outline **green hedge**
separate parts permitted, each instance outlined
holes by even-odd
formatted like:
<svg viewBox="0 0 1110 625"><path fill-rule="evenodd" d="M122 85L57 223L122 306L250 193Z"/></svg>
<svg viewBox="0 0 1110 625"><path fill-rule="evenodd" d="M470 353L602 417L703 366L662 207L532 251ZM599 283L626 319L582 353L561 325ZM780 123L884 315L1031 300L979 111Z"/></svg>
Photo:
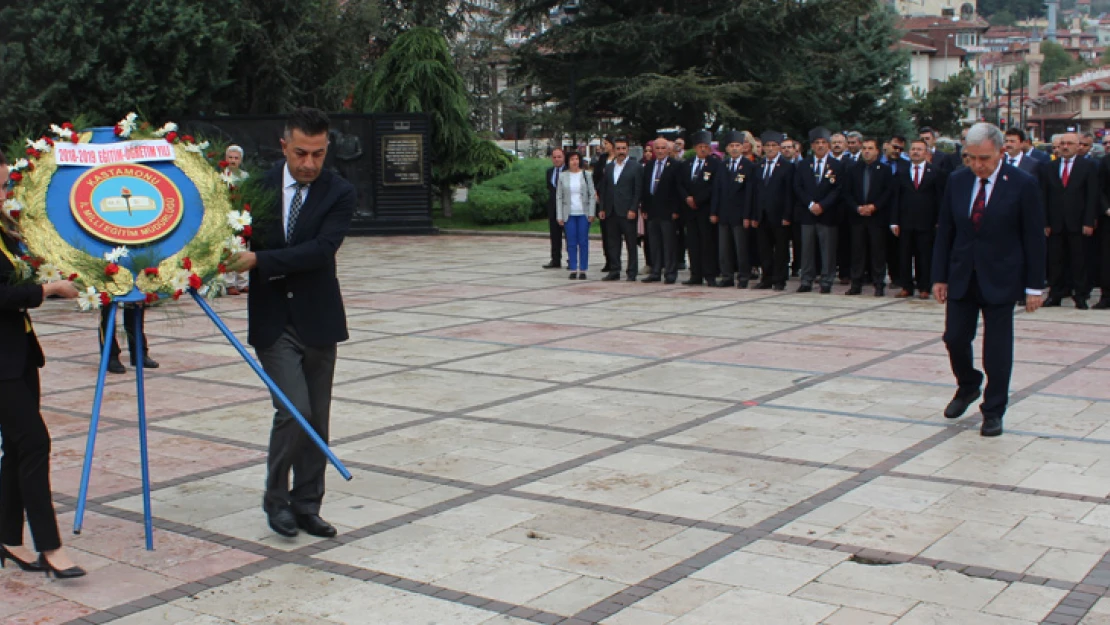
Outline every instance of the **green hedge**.
<svg viewBox="0 0 1110 625"><path fill-rule="evenodd" d="M545 177L546 169L551 166L548 159L524 159L516 162L506 171L484 182L474 186L469 191L469 201L474 207L475 221L488 224L499 223L506 223L544 217L546 213L547 191ZM508 220L508 215L517 216ZM495 196L505 195L502 199Z"/></svg>
<svg viewBox="0 0 1110 625"><path fill-rule="evenodd" d="M479 185L469 190L468 201L471 208L471 216L475 223L485 225L522 222L529 220L532 209L532 199L524 193L517 191L491 188L483 185Z"/></svg>

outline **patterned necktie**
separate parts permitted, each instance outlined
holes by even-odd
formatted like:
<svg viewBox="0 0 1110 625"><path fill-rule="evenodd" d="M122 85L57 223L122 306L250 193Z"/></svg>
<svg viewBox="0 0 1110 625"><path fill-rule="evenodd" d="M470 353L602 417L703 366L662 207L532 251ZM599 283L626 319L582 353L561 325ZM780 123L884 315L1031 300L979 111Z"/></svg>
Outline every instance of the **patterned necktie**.
<svg viewBox="0 0 1110 625"><path fill-rule="evenodd" d="M980 186L979 191L972 206L971 219L974 229L977 233L980 229L982 220L985 213L985 207L987 200L986 190L989 183L989 178L983 178L980 182Z"/></svg>
<svg viewBox="0 0 1110 625"><path fill-rule="evenodd" d="M305 192L308 186L307 184L297 184L294 196L290 204L286 234L286 240L287 244L292 242L296 224L301 209L303 205Z"/></svg>

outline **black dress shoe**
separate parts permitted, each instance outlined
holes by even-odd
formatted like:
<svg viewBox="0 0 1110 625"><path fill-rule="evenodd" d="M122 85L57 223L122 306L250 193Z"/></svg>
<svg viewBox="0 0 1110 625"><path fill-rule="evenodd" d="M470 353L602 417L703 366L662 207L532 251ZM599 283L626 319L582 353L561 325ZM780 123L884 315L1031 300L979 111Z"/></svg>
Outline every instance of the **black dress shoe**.
<svg viewBox="0 0 1110 625"><path fill-rule="evenodd" d="M553 269L561 267L561 262L557 262L553 260L548 263L542 266L545 269Z"/></svg>
<svg viewBox="0 0 1110 625"><path fill-rule="evenodd" d="M148 356L150 355L144 355L143 360L143 369L156 369L160 367L160 364ZM130 363L133 367L137 366L136 360L133 356Z"/></svg>
<svg viewBox="0 0 1110 625"><path fill-rule="evenodd" d="M990 416L984 415L980 433L982 437L995 437L999 436L1003 433L1002 416Z"/></svg>
<svg viewBox="0 0 1110 625"><path fill-rule="evenodd" d="M46 576L49 577L53 574L56 579L71 579L83 577L87 574L85 570L77 566L73 566L63 570L55 568L46 558L45 554L40 554L37 562L38 570L45 571Z"/></svg>
<svg viewBox="0 0 1110 625"><path fill-rule="evenodd" d="M1082 298L1074 298L1075 305L1076 310L1088 310L1089 306L1087 300Z"/></svg>
<svg viewBox="0 0 1110 625"><path fill-rule="evenodd" d="M111 358L108 363L108 372L115 374L122 374L126 373L126 368L118 358Z"/></svg>
<svg viewBox="0 0 1110 625"><path fill-rule="evenodd" d="M641 282L646 283L660 282L662 277L658 276L652 276L650 275L641 280Z"/></svg>
<svg viewBox="0 0 1110 625"><path fill-rule="evenodd" d="M695 279L691 278L684 281L680 284L691 286L701 285L703 281L700 279Z"/></svg>
<svg viewBox="0 0 1110 625"><path fill-rule="evenodd" d="M1101 310L1110 309L1110 299L1100 299L1096 304L1091 307L1096 310Z"/></svg>
<svg viewBox="0 0 1110 625"><path fill-rule="evenodd" d="M707 286L710 287L717 287L720 285L719 284L715 278L707 278L705 281Z"/></svg>
<svg viewBox="0 0 1110 625"><path fill-rule="evenodd" d="M860 286L853 285L846 291L845 295L858 295L862 294L862 287Z"/></svg>
<svg viewBox="0 0 1110 625"><path fill-rule="evenodd" d="M268 522L270 527L277 533L286 537L295 537L298 533L298 520L290 509L283 508L268 514Z"/></svg>
<svg viewBox="0 0 1110 625"><path fill-rule="evenodd" d="M337 536L337 530L318 515L296 515L296 526L302 529L307 533L313 536L325 538L331 538Z"/></svg>
<svg viewBox="0 0 1110 625"><path fill-rule="evenodd" d="M730 280L725 281L720 281L714 285L722 288L729 287L734 287L735 285L734 281Z"/></svg>
<svg viewBox="0 0 1110 625"><path fill-rule="evenodd" d="M885 295L885 286L875 286L875 291L874 296L877 297L884 297Z"/></svg>
<svg viewBox="0 0 1110 625"><path fill-rule="evenodd" d="M785 289L785 285L783 284L776 284L771 287L775 291L784 291Z"/></svg>
<svg viewBox="0 0 1110 625"><path fill-rule="evenodd" d="M580 272L578 275L578 280L587 280L587 276L586 272Z"/></svg>
<svg viewBox="0 0 1110 625"><path fill-rule="evenodd" d="M629 275L626 277L626 281L631 282L635 282L637 278L636 279L636 275Z"/></svg>
<svg viewBox="0 0 1110 625"><path fill-rule="evenodd" d="M813 288L812 285L801 285L797 288L796 292L801 293L807 293L812 292Z"/></svg>
<svg viewBox="0 0 1110 625"><path fill-rule="evenodd" d="M0 568L4 568L6 561L10 559L16 563L21 570L32 572L41 572L44 570L38 561L30 562L24 561L15 556L6 546L0 544Z"/></svg>
<svg viewBox="0 0 1110 625"><path fill-rule="evenodd" d="M748 280L745 280L737 282L737 288L740 289L748 289L750 281Z"/></svg>
<svg viewBox="0 0 1110 625"><path fill-rule="evenodd" d="M944 417L951 419L958 418L964 414L969 406L975 401L981 397L981 391L977 388L973 392L965 393L957 392L944 411Z"/></svg>
<svg viewBox="0 0 1110 625"><path fill-rule="evenodd" d="M669 278L665 279L664 284L671 285L675 284L677 280L676 278Z"/></svg>
<svg viewBox="0 0 1110 625"><path fill-rule="evenodd" d="M618 273L607 273L602 279L602 281L619 281L620 277Z"/></svg>
<svg viewBox="0 0 1110 625"><path fill-rule="evenodd" d="M768 282L762 282L757 283L753 288L759 290L765 290L773 288L772 283Z"/></svg>
<svg viewBox="0 0 1110 625"><path fill-rule="evenodd" d="M1050 297L1046 299L1043 303L1043 307L1059 307L1061 304L1062 298L1054 297Z"/></svg>
<svg viewBox="0 0 1110 625"><path fill-rule="evenodd" d="M570 272L568 278L568 279L573 280L574 280L578 279L578 272Z"/></svg>

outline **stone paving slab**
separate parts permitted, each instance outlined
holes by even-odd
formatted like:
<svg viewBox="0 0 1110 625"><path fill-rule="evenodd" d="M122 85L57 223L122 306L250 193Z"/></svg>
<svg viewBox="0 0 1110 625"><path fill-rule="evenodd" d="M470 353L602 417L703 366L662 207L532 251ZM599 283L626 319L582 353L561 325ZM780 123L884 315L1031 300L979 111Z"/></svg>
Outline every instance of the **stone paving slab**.
<svg viewBox="0 0 1110 625"><path fill-rule="evenodd" d="M817 294L618 283L567 280L564 271L541 270L543 247L531 239L465 237L350 239L341 250L339 266L353 338L340 347L333 411L332 446L356 476L346 483L330 472L324 514L341 532L334 540L278 538L267 527L260 506L271 406L261 385L206 319L187 303L147 315L154 356L164 365L147 376L156 551L144 550L132 373L110 379L83 534L66 540L90 576L64 583L9 568L0 571L0 623L460 625L585 624L631 625L1110 624L1110 392L1102 374L1110 365L1110 314L1065 307L1018 315L1014 384L1005 437L979 438L975 416L949 422L940 415L953 390L941 339L943 308L930 301ZM35 316L50 363L43 372L44 415L53 433L53 484L62 527L71 526L97 362L94 316L75 314L65 303L49 302ZM233 330L245 340L245 297L215 303Z"/></svg>

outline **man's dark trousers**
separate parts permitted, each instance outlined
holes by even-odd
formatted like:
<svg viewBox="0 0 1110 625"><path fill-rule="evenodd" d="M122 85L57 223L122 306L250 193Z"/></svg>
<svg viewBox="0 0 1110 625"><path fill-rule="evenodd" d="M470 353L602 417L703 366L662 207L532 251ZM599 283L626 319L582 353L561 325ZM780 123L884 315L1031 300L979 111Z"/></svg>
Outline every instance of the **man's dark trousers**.
<svg viewBox="0 0 1110 625"><path fill-rule="evenodd" d="M951 299L947 300L944 340L948 349L951 367L957 380L959 394L970 394L979 388L984 378L983 373L975 369L973 359L973 345L980 313L984 322L984 345L983 362L987 382L980 408L983 415L1002 417L1007 407L1014 348L1014 302L994 305L986 303L981 293L977 279L973 273L965 298L959 300Z"/></svg>

